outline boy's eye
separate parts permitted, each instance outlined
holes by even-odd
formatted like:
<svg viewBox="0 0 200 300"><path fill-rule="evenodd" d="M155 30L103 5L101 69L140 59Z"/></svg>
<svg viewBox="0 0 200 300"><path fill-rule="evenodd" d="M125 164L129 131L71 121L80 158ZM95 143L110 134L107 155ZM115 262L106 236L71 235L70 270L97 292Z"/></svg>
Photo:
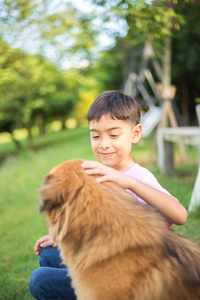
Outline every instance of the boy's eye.
<svg viewBox="0 0 200 300"><path fill-rule="evenodd" d="M92 136L92 139L98 139L100 137L98 136Z"/></svg>
<svg viewBox="0 0 200 300"><path fill-rule="evenodd" d="M119 136L115 134L111 135L110 134L111 138L117 138Z"/></svg>

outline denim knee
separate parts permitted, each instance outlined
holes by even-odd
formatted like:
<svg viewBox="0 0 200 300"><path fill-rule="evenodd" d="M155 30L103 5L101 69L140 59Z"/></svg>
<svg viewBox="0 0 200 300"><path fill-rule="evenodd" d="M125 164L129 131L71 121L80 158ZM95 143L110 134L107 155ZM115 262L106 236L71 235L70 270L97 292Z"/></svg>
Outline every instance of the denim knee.
<svg viewBox="0 0 200 300"><path fill-rule="evenodd" d="M39 263L40 267L53 267L58 268L62 267L62 268L66 266L62 265L62 261L60 257L60 251L55 247L50 246L42 249L39 256Z"/></svg>
<svg viewBox="0 0 200 300"><path fill-rule="evenodd" d="M39 263L40 267L44 267L49 266L49 262L50 256L49 247L45 247L47 248L43 248L40 253L39 258Z"/></svg>
<svg viewBox="0 0 200 300"><path fill-rule="evenodd" d="M67 269L50 267L39 267L33 271L30 278L29 287L30 292L35 299L40 300L62 300L76 300L76 297L73 289L71 285L71 280L69 276L68 275L68 271Z"/></svg>
<svg viewBox="0 0 200 300"><path fill-rule="evenodd" d="M42 298L40 296L42 291L41 282L41 276L40 276L41 274L40 269L42 268L38 268L34 270L31 275L29 283L29 288L30 292L34 298L39 300L40 299ZM45 297L44 298L45 300Z"/></svg>

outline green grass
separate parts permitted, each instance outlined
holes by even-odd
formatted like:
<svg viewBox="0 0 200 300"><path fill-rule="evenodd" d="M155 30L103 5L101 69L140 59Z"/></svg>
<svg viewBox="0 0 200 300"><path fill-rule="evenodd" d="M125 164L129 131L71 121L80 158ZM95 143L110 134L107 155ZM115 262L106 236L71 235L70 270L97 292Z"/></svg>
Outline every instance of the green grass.
<svg viewBox="0 0 200 300"><path fill-rule="evenodd" d="M0 263L0 299L32 299L28 288L29 278L31 273L38 265L38 258L34 253L33 248L35 241L43 235L47 233L47 227L43 214L38 213L39 202L38 189L41 185L45 174L54 166L62 161L74 158L95 159L91 150L88 129L83 127L82 129L68 130L50 134L44 137L37 137L34 141L34 145L38 150L31 153L22 152L18 157L11 155L0 165L0 234L1 240ZM133 155L136 160L152 171L162 185L181 201L186 208L188 207L197 171L197 158L196 149L188 149L194 162L177 165L174 173L167 177L161 175L155 161L155 152L152 147L152 137L134 146ZM186 224L182 226L174 226L173 230L181 234L200 245L200 238L199 234L200 222L200 209L190 215Z"/></svg>

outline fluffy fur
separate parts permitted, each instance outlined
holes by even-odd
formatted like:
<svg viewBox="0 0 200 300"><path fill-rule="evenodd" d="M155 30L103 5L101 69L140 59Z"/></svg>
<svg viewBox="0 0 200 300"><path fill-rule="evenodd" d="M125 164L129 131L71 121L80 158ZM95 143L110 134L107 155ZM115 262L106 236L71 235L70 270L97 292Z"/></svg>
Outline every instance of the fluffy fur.
<svg viewBox="0 0 200 300"><path fill-rule="evenodd" d="M200 300L200 247L167 229L165 222L161 216L151 208L138 203L125 191L113 183L98 183L93 176L89 176L81 166L81 160L71 160L58 165L46 176L44 184L40 191L41 196L40 211L46 211L46 218L53 238L60 248L63 260L69 270L72 281L78 300Z"/></svg>

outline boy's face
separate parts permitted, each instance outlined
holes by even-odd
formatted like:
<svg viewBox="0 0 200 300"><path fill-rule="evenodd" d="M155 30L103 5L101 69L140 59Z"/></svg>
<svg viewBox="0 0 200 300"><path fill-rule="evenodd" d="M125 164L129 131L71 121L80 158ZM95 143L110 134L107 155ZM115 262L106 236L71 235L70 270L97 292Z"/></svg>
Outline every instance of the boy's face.
<svg viewBox="0 0 200 300"><path fill-rule="evenodd" d="M91 144L94 155L105 165L116 169L120 171L128 167L133 164L131 153L133 143L137 143L141 136L141 125L132 126L130 123L125 121L111 118L110 115L102 115L99 121L91 120L89 126L90 130Z"/></svg>

